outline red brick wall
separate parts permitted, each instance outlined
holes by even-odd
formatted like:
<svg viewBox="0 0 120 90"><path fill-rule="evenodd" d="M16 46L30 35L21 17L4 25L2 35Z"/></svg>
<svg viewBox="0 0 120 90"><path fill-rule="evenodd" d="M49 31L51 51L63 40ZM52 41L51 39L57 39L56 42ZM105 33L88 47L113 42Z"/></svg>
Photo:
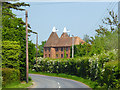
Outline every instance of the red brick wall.
<svg viewBox="0 0 120 90"><path fill-rule="evenodd" d="M55 56L55 48L51 48L51 58L55 58L56 54Z"/></svg>
<svg viewBox="0 0 120 90"><path fill-rule="evenodd" d="M46 54L48 58L50 53L50 58L56 58L56 54L58 54L58 58L61 58L61 54L63 54L63 59L64 57L64 50L66 50L66 46L65 48L64 46L63 51L61 51L61 47L59 47L57 52L55 49L56 48L51 48L49 53L49 49L48 47L46 52L44 47L44 59L46 56ZM68 57L66 58L70 58L70 47L67 47L68 49L68 51L66 51L66 54L68 54Z"/></svg>

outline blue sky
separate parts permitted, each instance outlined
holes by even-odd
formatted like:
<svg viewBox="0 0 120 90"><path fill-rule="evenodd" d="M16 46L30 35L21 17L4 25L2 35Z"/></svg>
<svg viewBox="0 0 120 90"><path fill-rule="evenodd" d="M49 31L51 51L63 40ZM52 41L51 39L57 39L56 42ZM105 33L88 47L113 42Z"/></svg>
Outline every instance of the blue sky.
<svg viewBox="0 0 120 90"><path fill-rule="evenodd" d="M31 26L33 31L38 32L38 43L41 44L41 41L47 40L52 31L53 26L54 26L59 30L57 33L59 37L62 33L65 26L71 32L67 33L71 35L73 34L74 36L78 36L83 39L84 35L86 34L90 36L94 36L95 34L95 29L99 26L97 25L102 24L101 19L109 15L107 9L113 9L116 13L117 11L117 3L111 2L26 2L28 3L32 6L28 7L26 7L26 10L28 10L28 22ZM13 12L18 16L16 17L21 17L25 22L25 12L21 12L15 11ZM32 42L35 43L36 43L36 39L34 34L31 34L30 40L34 41Z"/></svg>

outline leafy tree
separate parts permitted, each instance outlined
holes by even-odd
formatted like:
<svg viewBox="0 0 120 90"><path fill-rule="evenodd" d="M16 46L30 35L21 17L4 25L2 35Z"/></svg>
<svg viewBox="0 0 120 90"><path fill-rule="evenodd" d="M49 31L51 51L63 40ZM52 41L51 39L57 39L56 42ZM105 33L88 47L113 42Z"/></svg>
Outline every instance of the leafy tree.
<svg viewBox="0 0 120 90"><path fill-rule="evenodd" d="M117 14L114 13L114 11L109 11L109 16L111 17L106 17L103 19L102 20L103 24L105 24L109 26L109 28L106 28L101 25L99 25L99 29L96 29L97 34L98 36L101 35L105 35L110 32L114 32L117 28L119 26L118 22L118 18Z"/></svg>
<svg viewBox="0 0 120 90"><path fill-rule="evenodd" d="M83 44L75 45L74 48L74 53L75 55L73 56L78 57L88 56L90 51L91 51L91 45L87 43L85 43Z"/></svg>
<svg viewBox="0 0 120 90"><path fill-rule="evenodd" d="M29 41L28 44L28 48L29 54L28 52L29 64L29 68L32 69L33 69L33 67L35 63L35 55L36 51L35 44L32 43L32 41Z"/></svg>
<svg viewBox="0 0 120 90"><path fill-rule="evenodd" d="M94 37L90 37L90 39L88 35L84 35L84 39L82 39L88 43L90 44L86 44L80 45L82 44L78 45L75 45L75 57L90 56L94 55L95 54L99 54L103 52L103 51L107 51L115 49L118 49L118 31L117 27L119 26L117 18L117 15L112 11L109 12L110 17L106 17L103 21L102 19L103 23L104 24L110 26L107 28L101 25L100 24L99 29L96 29L96 33L97 33Z"/></svg>
<svg viewBox="0 0 120 90"><path fill-rule="evenodd" d="M47 41L42 41L42 44L38 46L38 50L39 48L38 53L38 55L37 53L38 57L43 57L43 54L44 46L46 42Z"/></svg>
<svg viewBox="0 0 120 90"><path fill-rule="evenodd" d="M2 5L3 5L2 10L2 28L3 26L2 31L2 40L5 41L3 40L15 41L20 42L20 52L21 50L19 58L20 62L20 69L21 75L20 73L21 79L21 80L25 80L26 78L26 72L25 74L26 68L26 34L25 27L25 23L21 18L17 18L15 14L13 14L11 9L20 10L18 11L22 11L26 10L19 7L24 6L30 6L29 4L21 3L15 3L3 2ZM32 45L31 41L29 44L29 57L31 60L32 61L34 56L30 56L33 55L34 51L31 50L35 50L32 47L35 45ZM30 25L28 25L29 29L28 28L29 32L29 33L33 31L31 30L30 29ZM32 54L30 53L32 52Z"/></svg>
<svg viewBox="0 0 120 90"><path fill-rule="evenodd" d="M19 42L13 41L3 41L2 46L2 57L3 61L2 62L2 67L5 68L5 67L19 69L19 58L20 50L20 46Z"/></svg>

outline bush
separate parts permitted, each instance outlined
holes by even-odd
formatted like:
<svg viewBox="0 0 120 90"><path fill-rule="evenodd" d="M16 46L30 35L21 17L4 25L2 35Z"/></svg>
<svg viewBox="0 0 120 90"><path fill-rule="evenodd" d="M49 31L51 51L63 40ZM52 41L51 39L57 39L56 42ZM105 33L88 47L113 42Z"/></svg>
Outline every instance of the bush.
<svg viewBox="0 0 120 90"><path fill-rule="evenodd" d="M119 71L120 73L120 68L118 68L118 61L116 60L117 61L112 61L105 63L104 71L102 75L104 79L103 82L104 86L108 88L120 88L120 77L119 79L120 74Z"/></svg>
<svg viewBox="0 0 120 90"><path fill-rule="evenodd" d="M31 81L33 79L30 77L28 77L28 80Z"/></svg>
<svg viewBox="0 0 120 90"><path fill-rule="evenodd" d="M97 56L95 55L92 57L86 57L70 59L51 59L47 58L43 59L44 58L38 58L37 62L38 63L34 65L34 69L32 69L38 72L42 72L57 73L64 73L66 74L79 76L79 77L91 79L93 81L97 81L100 86L108 88L120 88L119 79L120 81L119 75L120 69L118 69L118 64L117 60L112 56L115 56L116 52L115 54L114 51L113 51L106 53L104 52Z"/></svg>
<svg viewBox="0 0 120 90"><path fill-rule="evenodd" d="M20 82L20 71L16 69L4 68L2 70L2 75L3 79L2 86L4 87L12 83L16 82Z"/></svg>
<svg viewBox="0 0 120 90"><path fill-rule="evenodd" d="M19 62L20 64L19 60L20 50L20 46L18 42L14 41L3 41L2 44L2 67L4 68L8 67L6 68L14 68L19 69Z"/></svg>

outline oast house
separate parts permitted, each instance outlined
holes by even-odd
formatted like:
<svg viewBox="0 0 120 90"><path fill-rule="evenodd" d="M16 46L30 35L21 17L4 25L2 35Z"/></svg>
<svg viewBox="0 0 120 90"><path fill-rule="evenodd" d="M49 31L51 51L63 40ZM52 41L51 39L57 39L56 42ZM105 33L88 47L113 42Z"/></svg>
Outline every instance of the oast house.
<svg viewBox="0 0 120 90"><path fill-rule="evenodd" d="M44 46L44 58L48 58L46 57L53 58L64 58L65 53L66 54L66 58L70 58L70 47L73 45L71 44L78 45L81 43L81 44L85 43L85 41L81 39L82 38L75 36L77 37L70 37L67 33L66 27L65 27L63 32L60 38L58 36L56 32L56 30L54 26L51 34L46 42Z"/></svg>

